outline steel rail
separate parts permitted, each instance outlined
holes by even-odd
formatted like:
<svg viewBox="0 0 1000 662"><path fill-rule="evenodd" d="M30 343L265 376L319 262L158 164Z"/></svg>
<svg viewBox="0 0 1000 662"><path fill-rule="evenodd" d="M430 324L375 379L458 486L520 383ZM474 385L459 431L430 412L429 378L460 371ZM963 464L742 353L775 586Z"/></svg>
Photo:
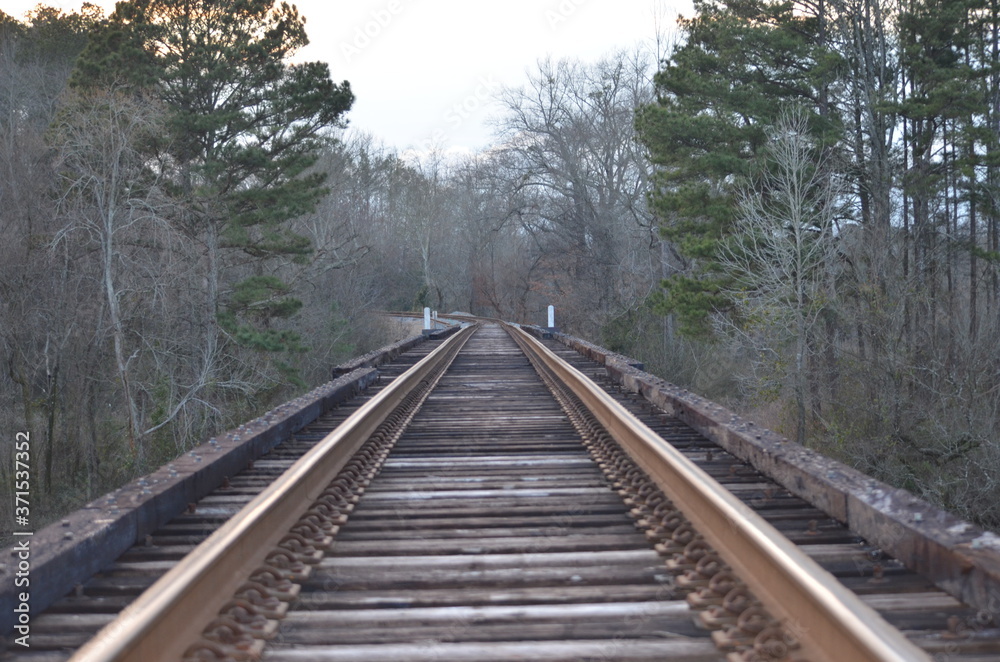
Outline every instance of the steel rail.
<svg viewBox="0 0 1000 662"><path fill-rule="evenodd" d="M576 369L520 328L504 325L521 348L554 373L573 392L641 468L651 477L767 608L799 642L806 658L815 662L839 660L893 662L931 661L930 657L768 523Z"/></svg>
<svg viewBox="0 0 1000 662"><path fill-rule="evenodd" d="M71 662L99 662L180 659L189 646L199 638L204 628L218 613L298 518L302 515L382 422L391 414L410 391L438 368L449 365L476 328L467 327L454 335L356 411L247 505L148 589L71 658Z"/></svg>

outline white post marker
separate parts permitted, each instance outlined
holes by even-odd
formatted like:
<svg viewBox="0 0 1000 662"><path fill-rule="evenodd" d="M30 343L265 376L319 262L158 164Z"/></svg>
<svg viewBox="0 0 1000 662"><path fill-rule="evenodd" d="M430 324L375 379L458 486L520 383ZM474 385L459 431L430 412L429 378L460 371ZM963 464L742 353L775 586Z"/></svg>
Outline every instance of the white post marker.
<svg viewBox="0 0 1000 662"><path fill-rule="evenodd" d="M424 307L424 331L429 331L432 329L431 322L431 309L428 307Z"/></svg>
<svg viewBox="0 0 1000 662"><path fill-rule="evenodd" d="M553 329L555 326L555 309L553 305L548 305L548 328Z"/></svg>

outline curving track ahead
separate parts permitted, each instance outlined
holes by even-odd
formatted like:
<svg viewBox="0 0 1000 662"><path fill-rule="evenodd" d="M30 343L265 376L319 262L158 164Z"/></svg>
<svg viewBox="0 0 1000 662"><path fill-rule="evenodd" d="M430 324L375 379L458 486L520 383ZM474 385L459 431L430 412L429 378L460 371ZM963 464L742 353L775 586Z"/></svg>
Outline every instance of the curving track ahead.
<svg viewBox="0 0 1000 662"><path fill-rule="evenodd" d="M186 651L191 659L357 660L580 660L720 660L728 652L746 659L927 659L926 654L884 621L870 605L912 626L918 608L898 596L920 594L924 632L908 632L925 649L973 661L1000 651L986 636L971 642L925 634L948 632L948 618L968 618L969 610L887 560L873 566L869 547L813 509L737 463L684 426L660 417L646 417L700 466L730 483L726 490L656 434L619 411L624 408L514 329L515 342L497 325L462 332L437 352L445 362L392 382L400 394L383 406L366 402L347 424L368 409L384 410L377 420L361 422L356 436L339 426L278 481L274 483L212 537L220 546L198 549L179 564L192 523L173 523L95 581L108 586L156 567L173 569L78 653L74 660L175 659ZM66 603L62 613L38 618L42 631L75 622ZM858 574L862 601L817 565L843 575ZM751 512L747 501L790 536L781 535ZM94 589L94 581L74 604L82 610ZM236 477L222 492L251 485ZM223 494L203 500L208 507L226 502ZM226 610L193 642L221 607ZM534 368L521 349L536 354ZM806 543L803 554L788 539Z"/></svg>

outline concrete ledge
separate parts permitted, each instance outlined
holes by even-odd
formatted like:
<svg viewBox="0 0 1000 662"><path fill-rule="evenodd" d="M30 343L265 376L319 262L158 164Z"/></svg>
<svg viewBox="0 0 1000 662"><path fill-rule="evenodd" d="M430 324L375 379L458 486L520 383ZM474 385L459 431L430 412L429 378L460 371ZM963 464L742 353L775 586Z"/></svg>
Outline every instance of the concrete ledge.
<svg viewBox="0 0 1000 662"><path fill-rule="evenodd" d="M906 491L892 487L744 419L723 407L634 367L637 362L574 337L558 333L553 338L604 366L612 381L636 393L682 421L801 498L846 524L849 528L963 602L996 615L1000 610L1000 537L956 517Z"/></svg>
<svg viewBox="0 0 1000 662"><path fill-rule="evenodd" d="M175 516L219 486L225 477L237 474L251 461L263 455L289 435L312 422L330 408L355 396L377 380L378 372L375 367L390 361L427 339L422 336L415 336L372 352L334 368L335 379L302 396L278 406L261 417L215 437L154 472L101 497L67 516L62 521L15 541L15 545L0 552L0 632L8 634L15 630L21 593L29 593L30 613L37 614L47 608ZM27 561L30 565L30 586L16 586L22 544L28 544ZM447 335L455 331L450 329L439 333Z"/></svg>

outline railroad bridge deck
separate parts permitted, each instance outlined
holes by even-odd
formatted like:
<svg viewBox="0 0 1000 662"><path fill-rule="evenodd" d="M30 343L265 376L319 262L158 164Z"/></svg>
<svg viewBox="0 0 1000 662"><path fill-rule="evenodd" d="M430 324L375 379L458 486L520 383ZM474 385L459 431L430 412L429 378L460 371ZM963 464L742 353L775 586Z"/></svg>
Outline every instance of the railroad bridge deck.
<svg viewBox="0 0 1000 662"><path fill-rule="evenodd" d="M686 602L669 587L670 577L650 543L633 524L620 497L612 491L566 417L517 346L496 326L474 335L404 432L375 480L361 498L324 559L303 586L298 605L283 622L280 636L268 645L265 660L368 659L430 660L523 659L527 653L539 659L720 659L707 631L695 628Z"/></svg>
<svg viewBox="0 0 1000 662"><path fill-rule="evenodd" d="M327 506L312 506L311 529L300 526L294 558L278 570L271 590L244 587L235 607L245 622L243 635L231 616L212 624L201 644L182 642L197 660L216 654L272 660L694 660L799 658L794 641L811 635L787 615L769 613L731 568L733 550L713 550L650 482L620 451L608 452L599 431L591 435L564 395L556 398L539 371L502 327L490 324L475 332L443 373L418 380L426 389L395 432L384 432L344 460L325 494ZM841 522L850 520L801 498L671 414L608 379L619 367L598 364L563 344L547 339L544 344L597 382L658 435L760 516L903 634L908 642L896 660L942 655L956 662L979 662L1000 657L1000 634L983 604L967 604L934 585L948 582L919 574ZM3 660L64 661L82 646L77 659L118 659L94 644L93 636L273 482L445 340L429 339L360 363L396 359L379 367L381 380L350 400L340 387L295 404L287 418L325 401L305 427L263 419L243 429L245 439L224 438L222 445L243 446L273 429L298 428L240 474L232 473L188 508L152 524L148 533L137 528L135 545L31 619L31 649L9 645ZM372 368L356 364L343 379L366 386L372 382ZM810 659L847 659L835 651L806 647ZM834 500L821 491L820 506Z"/></svg>

